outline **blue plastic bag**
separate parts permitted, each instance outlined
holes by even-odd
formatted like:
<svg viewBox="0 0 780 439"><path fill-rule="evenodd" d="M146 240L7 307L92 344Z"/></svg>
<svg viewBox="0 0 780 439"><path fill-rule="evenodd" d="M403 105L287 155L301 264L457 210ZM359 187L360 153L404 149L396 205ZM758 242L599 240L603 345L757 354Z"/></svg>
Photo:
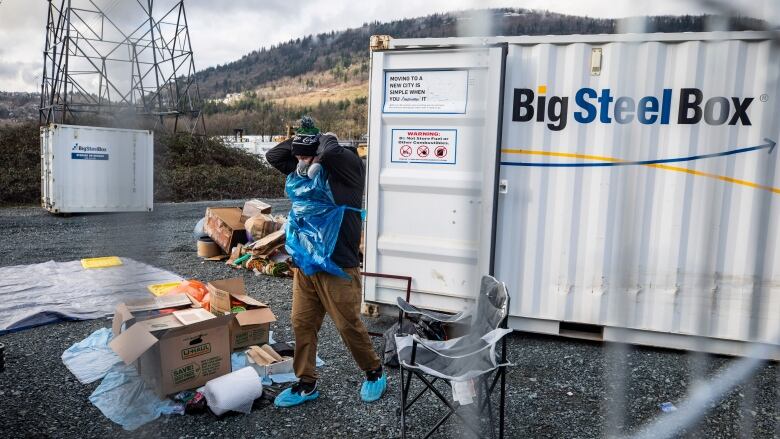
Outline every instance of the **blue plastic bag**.
<svg viewBox="0 0 780 439"><path fill-rule="evenodd" d="M122 363L114 366L106 375L101 383L90 396L89 400L107 417L127 430L132 431L164 414L176 413L175 403L169 399L159 397L143 382L134 365L126 365Z"/></svg>
<svg viewBox="0 0 780 439"><path fill-rule="evenodd" d="M104 377L111 368L122 361L111 349L108 344L113 337L111 328L101 328L90 334L87 338L73 345L64 352L61 357L64 364L77 378L82 384L91 383Z"/></svg>
<svg viewBox="0 0 780 439"><path fill-rule="evenodd" d="M288 175L286 185L286 192L292 203L286 226L286 250L292 258L295 265L307 275L312 275L321 271L345 278L349 277L331 258L337 240L345 209L363 212L353 207L337 205L334 201L325 171L323 171L318 173L311 179L299 176L294 172Z"/></svg>

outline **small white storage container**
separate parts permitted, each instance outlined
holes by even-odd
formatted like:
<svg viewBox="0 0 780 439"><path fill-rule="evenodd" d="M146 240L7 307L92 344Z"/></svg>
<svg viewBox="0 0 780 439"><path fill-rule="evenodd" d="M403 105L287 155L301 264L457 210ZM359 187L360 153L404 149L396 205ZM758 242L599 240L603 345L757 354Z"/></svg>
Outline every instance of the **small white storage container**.
<svg viewBox="0 0 780 439"><path fill-rule="evenodd" d="M53 213L109 212L153 211L153 135L152 131L53 124L41 128L41 155L42 207Z"/></svg>

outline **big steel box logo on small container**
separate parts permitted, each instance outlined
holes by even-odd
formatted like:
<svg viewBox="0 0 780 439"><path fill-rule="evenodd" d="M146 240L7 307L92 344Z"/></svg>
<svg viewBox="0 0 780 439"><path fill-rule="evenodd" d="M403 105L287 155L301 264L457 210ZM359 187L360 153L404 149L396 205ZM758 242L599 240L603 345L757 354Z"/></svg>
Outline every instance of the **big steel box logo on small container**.
<svg viewBox="0 0 780 439"><path fill-rule="evenodd" d="M83 145L75 142L71 151L71 159L76 160L109 160L109 151L108 146L101 146Z"/></svg>

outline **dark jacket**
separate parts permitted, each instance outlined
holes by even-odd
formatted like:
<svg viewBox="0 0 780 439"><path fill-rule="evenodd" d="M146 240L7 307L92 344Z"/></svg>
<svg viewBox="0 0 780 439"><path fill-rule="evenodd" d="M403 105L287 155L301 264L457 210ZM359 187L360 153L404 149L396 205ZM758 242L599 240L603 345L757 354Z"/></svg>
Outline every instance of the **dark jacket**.
<svg viewBox="0 0 780 439"><path fill-rule="evenodd" d="M361 209L363 200L365 177L365 167L362 160L354 150L340 146L336 138L332 136L323 135L320 140L321 144L319 158L319 162L327 172L328 179L335 203ZM350 210L345 210L338 238L331 259L339 266L343 268L351 268L360 266L359 248L362 226L360 213ZM291 139L277 145L266 153L266 159L273 167L286 175L295 172L298 161L292 154Z"/></svg>

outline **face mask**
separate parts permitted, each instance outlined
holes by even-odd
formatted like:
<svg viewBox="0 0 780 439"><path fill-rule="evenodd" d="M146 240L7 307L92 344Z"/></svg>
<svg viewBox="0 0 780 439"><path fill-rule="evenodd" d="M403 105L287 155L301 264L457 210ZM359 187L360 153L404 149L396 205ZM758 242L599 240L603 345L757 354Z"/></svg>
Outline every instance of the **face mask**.
<svg viewBox="0 0 780 439"><path fill-rule="evenodd" d="M321 171L322 167L319 163L313 163L308 167L307 174L308 178L313 179L314 179L317 174Z"/></svg>
<svg viewBox="0 0 780 439"><path fill-rule="evenodd" d="M310 163L303 160L299 160L297 165L296 170L297 175L303 178L308 178L308 171L311 165Z"/></svg>

